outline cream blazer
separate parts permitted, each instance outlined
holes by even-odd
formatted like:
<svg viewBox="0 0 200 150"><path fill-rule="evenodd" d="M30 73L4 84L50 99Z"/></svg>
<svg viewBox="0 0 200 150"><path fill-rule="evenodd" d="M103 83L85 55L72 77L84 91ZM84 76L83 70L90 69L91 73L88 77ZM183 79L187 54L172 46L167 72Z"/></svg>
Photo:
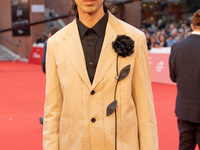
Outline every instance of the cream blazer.
<svg viewBox="0 0 200 150"><path fill-rule="evenodd" d="M115 142L115 114L106 117L106 108L114 99L114 93L116 82L116 62L117 54L113 49L111 43L116 39L117 35L126 35L132 38L135 42L134 53L130 56L123 58L119 56L119 70L130 64L131 66L130 73L124 80L120 81L118 85L116 98L118 102L117 111L117 150L158 150L158 146L157 127L151 85L146 43L145 35L141 31L126 23L119 20L109 13L109 17L104 40L100 56L93 83L90 83L86 68L83 51L77 26L76 19L71 23L59 31L48 40L46 66L47 70L46 75L46 96L44 112L43 146L44 150L114 150ZM94 123L90 120L93 118L97 119ZM91 91L95 91L92 96Z"/></svg>

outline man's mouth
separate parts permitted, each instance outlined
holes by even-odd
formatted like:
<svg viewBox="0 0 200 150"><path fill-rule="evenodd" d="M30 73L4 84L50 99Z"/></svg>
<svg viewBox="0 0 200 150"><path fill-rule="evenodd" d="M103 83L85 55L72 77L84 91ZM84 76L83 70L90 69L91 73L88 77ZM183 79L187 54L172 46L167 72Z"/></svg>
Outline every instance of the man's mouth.
<svg viewBox="0 0 200 150"><path fill-rule="evenodd" d="M96 0L84 0L83 2L87 4L87 5L91 5L95 3Z"/></svg>

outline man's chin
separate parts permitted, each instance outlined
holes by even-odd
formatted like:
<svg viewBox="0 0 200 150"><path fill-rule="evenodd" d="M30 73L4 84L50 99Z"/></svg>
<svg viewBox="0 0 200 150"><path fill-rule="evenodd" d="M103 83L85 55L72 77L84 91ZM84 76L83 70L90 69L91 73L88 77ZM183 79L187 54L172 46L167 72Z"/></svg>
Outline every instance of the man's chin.
<svg viewBox="0 0 200 150"><path fill-rule="evenodd" d="M87 9L85 11L86 13L91 14L95 12L95 9L92 7L87 7Z"/></svg>

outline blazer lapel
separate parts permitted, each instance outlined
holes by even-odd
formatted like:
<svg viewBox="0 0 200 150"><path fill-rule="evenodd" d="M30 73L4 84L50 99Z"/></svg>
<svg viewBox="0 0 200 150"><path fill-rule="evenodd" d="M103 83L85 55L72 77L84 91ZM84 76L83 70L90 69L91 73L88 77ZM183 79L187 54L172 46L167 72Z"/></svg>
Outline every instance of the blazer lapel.
<svg viewBox="0 0 200 150"><path fill-rule="evenodd" d="M76 22L76 20L74 20L71 25L67 31L67 32L63 37L64 41L65 39L65 44L63 44L63 49L65 54L71 63L72 65L76 70L79 75L85 83L87 85L88 89L91 89L91 85L86 68L85 61L85 59L81 42L79 35L78 28ZM67 48L68 46L69 48ZM70 47L69 46L70 44Z"/></svg>
<svg viewBox="0 0 200 150"><path fill-rule="evenodd" d="M118 19L116 18L109 12L109 17L107 26L104 41L102 47L101 53L99 59L96 71L94 79L92 86L92 89L94 89L102 79L105 75L111 66L115 61L117 57L117 52L116 54L114 50L112 47L112 42L116 39L117 35L125 35L126 33L124 29Z"/></svg>
<svg viewBox="0 0 200 150"><path fill-rule="evenodd" d="M76 70L79 75L90 90L94 89L103 78L111 66L115 61L117 57L117 55L114 51L112 47L112 42L116 39L117 35L126 35L126 33L119 20L116 18L109 12L109 17L104 40L102 47L101 53L99 59L94 79L92 86L91 84L88 75L85 63L85 59L81 42L79 35L78 29L77 25L76 20L73 21L67 30L63 37L64 41L63 48L62 48L65 54L71 63L72 65ZM70 46L70 48L66 48Z"/></svg>

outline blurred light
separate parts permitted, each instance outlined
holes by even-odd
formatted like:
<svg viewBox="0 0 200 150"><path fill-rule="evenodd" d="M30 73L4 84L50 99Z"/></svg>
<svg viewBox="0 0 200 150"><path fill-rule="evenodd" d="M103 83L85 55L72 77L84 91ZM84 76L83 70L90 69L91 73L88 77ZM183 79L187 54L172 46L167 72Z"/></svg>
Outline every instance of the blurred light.
<svg viewBox="0 0 200 150"><path fill-rule="evenodd" d="M153 8L153 5L148 6L151 8Z"/></svg>
<svg viewBox="0 0 200 150"><path fill-rule="evenodd" d="M144 4L143 3L143 7L146 7L148 5Z"/></svg>
<svg viewBox="0 0 200 150"><path fill-rule="evenodd" d="M155 19L154 18L153 16L151 17L150 18L151 21Z"/></svg>
<svg viewBox="0 0 200 150"><path fill-rule="evenodd" d="M156 0L153 2L158 3L158 1Z"/></svg>

